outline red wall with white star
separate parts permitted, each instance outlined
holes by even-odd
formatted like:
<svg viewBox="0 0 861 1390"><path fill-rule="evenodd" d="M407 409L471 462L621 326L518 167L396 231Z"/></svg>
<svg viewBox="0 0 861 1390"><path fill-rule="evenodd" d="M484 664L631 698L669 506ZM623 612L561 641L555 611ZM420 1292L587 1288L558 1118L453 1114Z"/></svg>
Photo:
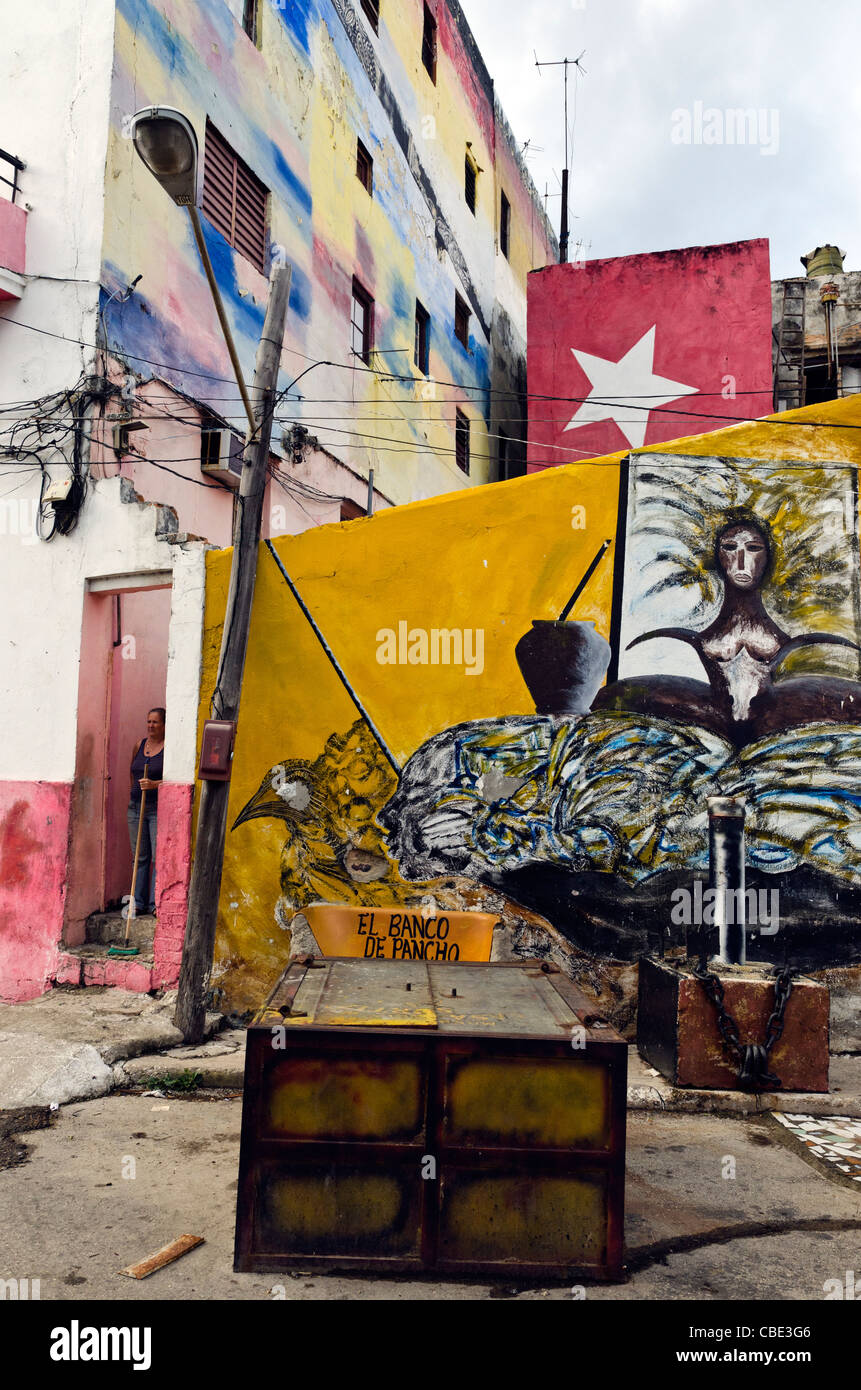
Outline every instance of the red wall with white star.
<svg viewBox="0 0 861 1390"><path fill-rule="evenodd" d="M772 412L772 321L768 240L756 240L552 266L530 273L528 280L528 362L529 428L528 471L720 429L739 420L759 418Z"/></svg>

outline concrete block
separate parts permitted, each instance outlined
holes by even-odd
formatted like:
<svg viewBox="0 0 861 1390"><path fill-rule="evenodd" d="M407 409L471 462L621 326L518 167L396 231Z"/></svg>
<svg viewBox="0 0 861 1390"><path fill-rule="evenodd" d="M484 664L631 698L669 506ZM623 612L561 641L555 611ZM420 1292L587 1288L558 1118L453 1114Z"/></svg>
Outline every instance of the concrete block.
<svg viewBox="0 0 861 1390"><path fill-rule="evenodd" d="M87 1043L59 1041L52 1037L31 1033L12 1035L8 1032L3 1035L3 1044L0 1050L0 1110L26 1106L58 1104L106 1095L112 1088L113 1082L111 1071L96 1049Z"/></svg>
<svg viewBox="0 0 861 1390"><path fill-rule="evenodd" d="M676 1086L740 1091L737 1064L721 1039L715 1006L686 963L645 957L640 963L637 1040L639 1052ZM809 979L796 978L786 1008L783 1033L770 1052L768 1069L780 1079L779 1090L813 1093L828 1092L829 997L827 986ZM724 1007L737 1025L741 1044L763 1044L775 997L773 971L768 967L750 965L743 967L713 967L725 990Z"/></svg>

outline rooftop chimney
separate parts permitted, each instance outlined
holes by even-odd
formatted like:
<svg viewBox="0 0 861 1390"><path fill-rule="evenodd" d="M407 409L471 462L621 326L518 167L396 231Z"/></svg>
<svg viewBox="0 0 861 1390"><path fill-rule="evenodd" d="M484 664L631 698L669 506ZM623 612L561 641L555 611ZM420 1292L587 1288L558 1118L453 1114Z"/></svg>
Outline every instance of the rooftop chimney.
<svg viewBox="0 0 861 1390"><path fill-rule="evenodd" d="M800 260L805 267L808 277L828 276L843 273L843 264L846 252L833 245L824 245L805 255L801 256Z"/></svg>

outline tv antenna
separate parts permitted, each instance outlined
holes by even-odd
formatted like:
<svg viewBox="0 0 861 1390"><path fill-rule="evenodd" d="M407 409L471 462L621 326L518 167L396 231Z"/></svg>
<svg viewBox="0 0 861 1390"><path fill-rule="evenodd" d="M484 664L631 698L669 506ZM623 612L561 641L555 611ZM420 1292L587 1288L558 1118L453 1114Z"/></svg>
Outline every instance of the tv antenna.
<svg viewBox="0 0 861 1390"><path fill-rule="evenodd" d="M568 128L568 104L567 99L568 77L568 67L572 66L585 73L581 65L581 60L585 53L584 49L576 60L567 59L540 62L534 49L535 65L540 70L546 66L564 66L564 87L565 163L562 174L562 204L560 221L559 254L560 263L567 263L568 243L569 236L568 229L569 135Z"/></svg>

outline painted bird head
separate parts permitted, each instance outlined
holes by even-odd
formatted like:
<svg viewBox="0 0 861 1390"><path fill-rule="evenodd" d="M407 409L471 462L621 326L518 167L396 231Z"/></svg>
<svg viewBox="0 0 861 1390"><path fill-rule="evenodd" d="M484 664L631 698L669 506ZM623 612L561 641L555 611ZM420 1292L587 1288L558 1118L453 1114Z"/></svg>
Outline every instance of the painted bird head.
<svg viewBox="0 0 861 1390"><path fill-rule="evenodd" d="M259 788L242 809L230 829L235 830L238 826L255 818L277 818L292 823L316 819L324 813L324 802L313 772L306 761L286 761L274 765L264 777Z"/></svg>

